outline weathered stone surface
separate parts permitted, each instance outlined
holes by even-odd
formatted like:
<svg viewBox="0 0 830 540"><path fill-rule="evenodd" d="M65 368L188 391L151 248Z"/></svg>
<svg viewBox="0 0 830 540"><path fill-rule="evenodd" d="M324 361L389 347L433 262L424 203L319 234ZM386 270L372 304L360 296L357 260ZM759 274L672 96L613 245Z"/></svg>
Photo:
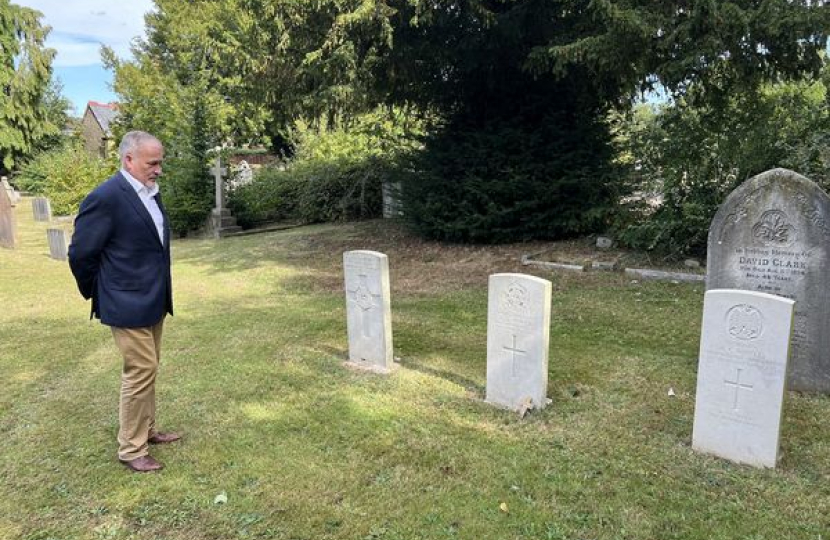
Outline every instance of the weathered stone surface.
<svg viewBox="0 0 830 540"><path fill-rule="evenodd" d="M374 251L358 250L344 253L343 257L347 313L347 323L349 346L349 362L355 366L381 372L389 372L393 366L393 354L388 256Z"/></svg>
<svg viewBox="0 0 830 540"><path fill-rule="evenodd" d="M775 467L778 457L780 432L794 305L792 300L768 294L741 290L709 290L705 297L700 349L693 436L693 449L755 466Z"/></svg>
<svg viewBox="0 0 830 540"><path fill-rule="evenodd" d="M0 189L0 247L14 249L16 241L16 221L10 197L5 189Z"/></svg>
<svg viewBox="0 0 830 540"><path fill-rule="evenodd" d="M401 197L402 184L399 182L382 182L382 199L383 203L382 214L384 218L395 218L403 216Z"/></svg>
<svg viewBox="0 0 830 540"><path fill-rule="evenodd" d="M605 236L599 236L596 240L596 247L600 249L610 249L613 245L613 239L609 237Z"/></svg>
<svg viewBox="0 0 830 540"><path fill-rule="evenodd" d="M32 199L33 215L34 221L41 222L50 222L52 218L52 214L51 205L49 199L45 197L36 197Z"/></svg>
<svg viewBox="0 0 830 540"><path fill-rule="evenodd" d="M534 408L541 409L547 405L548 359L550 324L551 282L537 277L514 273L492 274L489 279L487 350L487 376L486 399L488 403L515 410L528 406L528 398Z"/></svg>
<svg viewBox="0 0 830 540"><path fill-rule="evenodd" d="M20 199L19 193L14 190L8 181L7 177L4 176L0 178L0 185L1 183L0 189L4 189L7 193L12 206L16 206Z"/></svg>
<svg viewBox="0 0 830 540"><path fill-rule="evenodd" d="M68 243L67 232L61 228L47 228L47 240L51 258L57 260L67 260L67 255Z"/></svg>
<svg viewBox="0 0 830 540"><path fill-rule="evenodd" d="M796 300L794 329L788 383L788 389L830 393L830 198L812 181L789 170L775 169L754 177L740 186L726 199L713 220L708 239L707 289L742 289L769 293Z"/></svg>

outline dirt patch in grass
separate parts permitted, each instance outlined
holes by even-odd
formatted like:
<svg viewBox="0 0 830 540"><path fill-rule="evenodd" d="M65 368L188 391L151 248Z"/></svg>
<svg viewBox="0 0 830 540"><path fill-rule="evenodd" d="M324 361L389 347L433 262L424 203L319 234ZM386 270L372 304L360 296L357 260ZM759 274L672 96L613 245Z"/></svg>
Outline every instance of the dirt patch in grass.
<svg viewBox="0 0 830 540"><path fill-rule="evenodd" d="M540 276L552 280L555 288L567 287L573 280L579 280L583 287L625 278L621 275L598 272L578 273L543 269L523 265L521 261L523 255L540 254L541 260L574 261L599 260L604 261L623 260L630 266L629 261L646 264L646 257L617 249L597 250L592 237L564 241L548 242L539 241L492 245L473 245L451 244L425 240L414 235L400 222L378 220L314 228L295 229L289 236L274 235L275 244L290 244L291 259L298 260L317 271L308 284L316 290L338 291L342 289L342 273L338 264L333 262L345 251L361 249L379 251L390 257L390 278L395 291L414 294L426 294L486 286L489 274L506 272L517 272Z"/></svg>

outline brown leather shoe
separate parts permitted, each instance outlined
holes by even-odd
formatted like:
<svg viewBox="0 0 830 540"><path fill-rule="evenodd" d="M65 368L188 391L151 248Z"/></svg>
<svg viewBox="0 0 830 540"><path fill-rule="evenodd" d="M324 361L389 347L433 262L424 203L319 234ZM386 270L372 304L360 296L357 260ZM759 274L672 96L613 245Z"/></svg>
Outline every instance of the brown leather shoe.
<svg viewBox="0 0 830 540"><path fill-rule="evenodd" d="M163 465L150 456L148 455L131 460L118 460L123 464L134 472L151 472L159 470L163 468Z"/></svg>
<svg viewBox="0 0 830 540"><path fill-rule="evenodd" d="M181 439L181 435L177 433L173 432L165 433L159 432L147 439L150 444L164 444L173 442Z"/></svg>

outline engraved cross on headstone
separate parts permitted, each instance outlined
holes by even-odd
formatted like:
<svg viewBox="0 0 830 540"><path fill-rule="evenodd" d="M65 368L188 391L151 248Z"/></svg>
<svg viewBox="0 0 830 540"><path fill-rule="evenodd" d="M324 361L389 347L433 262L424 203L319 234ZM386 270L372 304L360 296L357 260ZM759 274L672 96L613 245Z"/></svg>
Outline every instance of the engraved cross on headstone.
<svg viewBox="0 0 830 540"><path fill-rule="evenodd" d="M739 393L741 389L753 391L753 385L746 384L740 382L740 378L742 369L738 368L736 377L734 381L724 380L724 382L727 386L731 386L735 388L735 394L734 399L733 410L738 411L739 409Z"/></svg>
<svg viewBox="0 0 830 540"><path fill-rule="evenodd" d="M369 312L380 305L378 301L380 294L372 293L368 281L368 276L365 274L359 274L359 283L357 287L348 290L351 297L350 299L361 308L362 325L362 333L365 338L371 337Z"/></svg>
<svg viewBox="0 0 830 540"><path fill-rule="evenodd" d="M526 351L517 348L517 337L514 333L512 336L512 346L503 346L503 349L510 353L512 358L512 376L515 377L516 375L516 355L526 355Z"/></svg>
<svg viewBox="0 0 830 540"><path fill-rule="evenodd" d="M227 168L223 167L222 168L221 157L217 155L216 157L214 166L210 168L209 172L213 175L215 182L215 193L216 205L215 209L216 213L220 213L224 208L224 189L223 178L227 173Z"/></svg>

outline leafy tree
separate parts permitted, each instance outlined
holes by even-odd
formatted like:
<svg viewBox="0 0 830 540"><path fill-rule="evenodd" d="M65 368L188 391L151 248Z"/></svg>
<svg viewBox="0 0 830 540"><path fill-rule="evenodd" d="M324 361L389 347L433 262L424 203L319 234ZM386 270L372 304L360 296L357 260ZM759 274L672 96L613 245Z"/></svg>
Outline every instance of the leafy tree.
<svg viewBox="0 0 830 540"><path fill-rule="evenodd" d="M223 95L236 113L223 119L228 136L238 144L267 137L277 150L290 150L289 135L295 120L303 118L329 126L347 125L358 115L373 110L383 92L375 83L376 73L392 45L393 30L389 21L394 9L377 0L323 0L312 2L289 0L196 0L189 2L174 0L157 0L157 11L147 16L147 40L138 46L142 52L184 83L196 73L205 77L209 87Z"/></svg>
<svg viewBox="0 0 830 540"><path fill-rule="evenodd" d="M157 0L157 11L147 16L148 40L138 45L136 67L163 76L174 93L198 86L208 102L225 100L226 106L207 106L209 121L225 137L240 142L267 136L276 149L290 149L288 132L299 117L330 127L349 127L357 116L381 103L434 114L442 123L412 162L414 173L405 194L412 205L411 218L430 220L414 224L428 235L472 240L572 234L604 227L617 190L605 116L609 107L625 108L639 91L661 84L677 95L721 111L734 95L755 89L764 81L815 73L820 65L819 52L826 45L829 13L822 0L467 0L194 0ZM436 187L452 186L454 196L444 198ZM466 218L451 208L464 202Z"/></svg>
<svg viewBox="0 0 830 540"><path fill-rule="evenodd" d="M0 168L10 169L21 159L31 155L40 146L45 146L47 141L57 136L63 127L61 115L50 114L49 102L54 96L50 91L51 63L55 54L53 49L45 48L44 43L50 28L41 26L40 21L41 14L34 10L13 4L6 0L0 0Z"/></svg>
<svg viewBox="0 0 830 540"><path fill-rule="evenodd" d="M639 91L661 84L686 99L721 112L732 96L753 91L762 81L815 74L827 39L829 16L823 2L779 0L717 2L710 0L656 2L649 0L425 0L395 3L395 42L385 74L389 97L438 108L448 121L443 132L426 141L427 155L420 165L424 176L413 180L404 192L410 208L407 214L421 231L439 237L466 240L488 240L571 234L605 226L601 209L615 202L616 193L607 145L610 138L603 121L608 106L624 108ZM505 140L520 140L522 144L509 145Z"/></svg>
<svg viewBox="0 0 830 540"><path fill-rule="evenodd" d="M116 163L112 160L106 161L91 155L84 149L80 140L74 140L37 154L22 167L14 179L18 188L34 194L42 195L50 198L52 208L56 215L68 215L76 213L83 198L105 178L111 175L116 169Z"/></svg>
<svg viewBox="0 0 830 540"><path fill-rule="evenodd" d="M225 104L218 95L210 90L203 79L192 78L190 85L182 84L174 74L164 71L158 63L137 51L137 60L133 62L120 61L111 50L104 48L103 55L106 65L115 72L114 89L120 99L120 117L112 129L117 140L128 130L144 130L157 136L165 145L164 181L160 183L173 230L182 235L203 225L213 203L213 184L207 172L208 150L217 144L220 131L217 115L210 115L208 111L221 109Z"/></svg>
<svg viewBox="0 0 830 540"><path fill-rule="evenodd" d="M755 92L734 95L717 111L695 99L694 89L688 99L664 105L654 114L648 106L635 110L635 114L623 120L617 141L622 159L631 167L631 186L643 193L659 193L663 201L656 209L652 204L641 207L628 216L634 221L622 223L624 239L633 246L677 256L690 253L705 255L708 227L719 205L736 186L752 176L775 167L787 167L806 175L825 187L830 189L830 140L827 129L830 124L830 106L827 87L829 66L825 64L821 78L763 85Z"/></svg>
<svg viewBox="0 0 830 540"><path fill-rule="evenodd" d="M608 90L611 99L627 98L636 90L652 89L658 84L679 95L696 86L695 99L724 103L732 94L781 77L789 78L818 73L830 30L830 13L824 0L535 0L525 4L556 4L560 9L549 13L563 20L562 32L550 36L545 44L534 47L525 64L535 73L564 73L575 66L586 67L597 77L599 87Z"/></svg>

